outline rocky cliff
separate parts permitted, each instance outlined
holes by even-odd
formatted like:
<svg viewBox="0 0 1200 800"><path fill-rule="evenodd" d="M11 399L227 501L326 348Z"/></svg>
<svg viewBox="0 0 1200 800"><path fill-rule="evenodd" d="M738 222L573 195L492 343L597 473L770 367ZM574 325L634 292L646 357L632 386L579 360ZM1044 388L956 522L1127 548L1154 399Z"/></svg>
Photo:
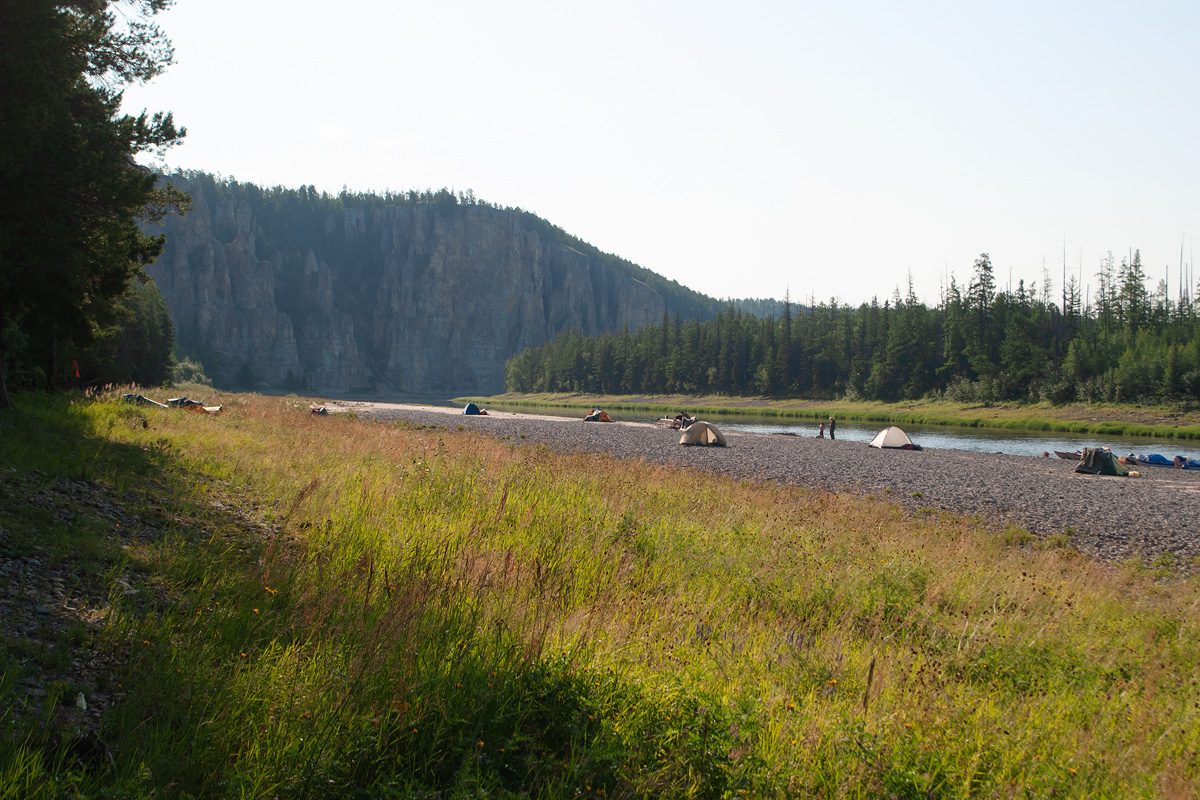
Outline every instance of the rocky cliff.
<svg viewBox="0 0 1200 800"><path fill-rule="evenodd" d="M432 198L318 195L307 190L269 190L194 177L173 180L193 196L193 211L165 219L166 250L150 270L172 313L181 346L200 359L218 383L324 392L492 393L503 389L505 360L522 349L540 344L573 327L587 335L660 321L672 304L613 257L578 247L547 223L523 212L461 202L444 192Z"/></svg>

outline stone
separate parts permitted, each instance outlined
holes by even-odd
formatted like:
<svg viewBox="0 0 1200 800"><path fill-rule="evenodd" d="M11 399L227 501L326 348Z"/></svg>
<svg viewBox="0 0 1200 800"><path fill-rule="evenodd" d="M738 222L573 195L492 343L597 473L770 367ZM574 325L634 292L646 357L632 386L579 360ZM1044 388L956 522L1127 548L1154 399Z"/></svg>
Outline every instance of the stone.
<svg viewBox="0 0 1200 800"><path fill-rule="evenodd" d="M194 209L184 216L170 215L164 221L165 251L149 270L170 310L181 344L215 356L204 368L221 385L239 385L249 378L263 388L300 389L331 394L368 391L387 393L493 393L503 390L505 360L527 348L541 345L573 327L587 336L660 322L667 305L654 289L595 256L547 239L528 226L521 212L482 205L436 204L356 207L349 197L339 214L330 214L305 235L311 244L298 253L285 253L267 244L261 221L247 202L223 191L215 198L200 184L172 178L193 197Z"/></svg>

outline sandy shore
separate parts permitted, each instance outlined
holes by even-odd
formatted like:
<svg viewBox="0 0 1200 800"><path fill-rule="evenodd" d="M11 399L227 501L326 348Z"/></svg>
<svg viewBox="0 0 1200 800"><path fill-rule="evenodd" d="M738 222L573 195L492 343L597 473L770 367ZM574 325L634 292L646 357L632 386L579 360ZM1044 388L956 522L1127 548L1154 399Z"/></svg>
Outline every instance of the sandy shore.
<svg viewBox="0 0 1200 800"><path fill-rule="evenodd" d="M330 411L353 411L363 418L448 426L545 445L559 452L589 451L707 471L742 479L849 492L893 500L912 510L931 508L979 515L995 525L1015 524L1041 536L1069 531L1071 543L1082 551L1112 562L1135 556L1149 560L1168 552L1184 560L1200 555L1200 472L1145 467L1137 479L1075 474L1073 461L952 450L882 451L861 443L776 434L727 433L729 448L679 447L679 433L644 423L584 423L577 419L507 412L489 412L489 416L467 417L457 408L349 402L329 404Z"/></svg>

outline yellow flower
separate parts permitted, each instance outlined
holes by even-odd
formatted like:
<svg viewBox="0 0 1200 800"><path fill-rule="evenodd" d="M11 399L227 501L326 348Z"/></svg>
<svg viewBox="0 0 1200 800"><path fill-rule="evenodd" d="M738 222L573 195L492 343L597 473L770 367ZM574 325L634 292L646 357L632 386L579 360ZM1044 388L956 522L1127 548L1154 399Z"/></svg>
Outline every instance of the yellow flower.
<svg viewBox="0 0 1200 800"><path fill-rule="evenodd" d="M259 609L257 608L253 608L255 609L252 609L254 614L259 614Z"/></svg>

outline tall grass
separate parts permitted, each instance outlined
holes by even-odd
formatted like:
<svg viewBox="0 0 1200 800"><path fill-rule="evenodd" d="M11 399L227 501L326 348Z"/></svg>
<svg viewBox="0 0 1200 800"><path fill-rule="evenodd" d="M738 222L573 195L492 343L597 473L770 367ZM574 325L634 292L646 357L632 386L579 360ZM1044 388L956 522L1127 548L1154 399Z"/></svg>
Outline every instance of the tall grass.
<svg viewBox="0 0 1200 800"><path fill-rule="evenodd" d="M117 755L111 769L79 774L80 786L148 796L152 787L196 796L315 797L357 791L380 797L486 796L1183 797L1200 788L1196 580L1098 564L1065 549L1041 550L946 514L911 517L878 500L675 473L668 467L512 445L472 434L315 417L294 400L241 396L219 417L140 409L105 400L48 411L26 446L0 446L10 463L47 469L57 448L85 454L87 480L130 483L151 476L178 526L127 552L128 567L156 577L156 603L115 598L102 644L126 666L126 694L105 732ZM19 749L6 742L0 769L26 776L62 772L31 735Z"/></svg>

